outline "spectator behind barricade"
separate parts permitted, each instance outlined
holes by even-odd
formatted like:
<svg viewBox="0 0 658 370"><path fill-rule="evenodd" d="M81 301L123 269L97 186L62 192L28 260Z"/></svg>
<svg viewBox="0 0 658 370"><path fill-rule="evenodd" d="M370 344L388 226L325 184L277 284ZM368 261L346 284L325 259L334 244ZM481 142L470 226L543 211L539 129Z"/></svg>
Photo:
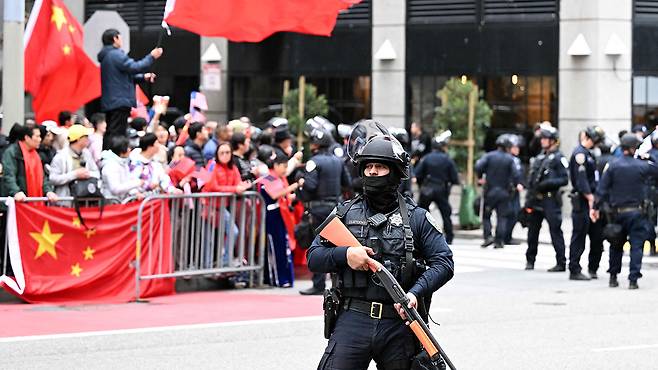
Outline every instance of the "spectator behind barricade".
<svg viewBox="0 0 658 370"><path fill-rule="evenodd" d="M121 34L115 29L107 29L102 36L103 47L98 54L101 72L101 110L106 113L108 126L104 139L103 149L108 149L111 144L111 136L126 136L127 122L131 108L136 107L136 90L135 83L143 81L153 83L156 77L155 73L146 73L156 59L162 55L164 49L157 47L142 59L137 62L131 58L121 49L123 42Z"/></svg>
<svg viewBox="0 0 658 370"><path fill-rule="evenodd" d="M210 175L208 183L203 186L202 192L232 192L240 194L253 186L251 182L242 180L238 167L233 160L231 146L229 143L224 142L219 144L214 160L210 161L206 169Z"/></svg>
<svg viewBox="0 0 658 370"><path fill-rule="evenodd" d="M275 154L275 158L267 160L267 164L270 171L268 176L262 180L262 187L260 191L266 203L266 230L268 243L267 264L267 282L272 285L282 287L293 287L294 273L291 248L289 241L290 237L287 230L286 222L291 222L289 208L293 199L293 192L303 184L303 178L289 186L285 177L287 172L288 156ZM269 256L273 256L275 260L270 260Z"/></svg>
<svg viewBox="0 0 658 370"><path fill-rule="evenodd" d="M168 157L169 149L174 147L174 143L169 141L169 134L168 129L161 125L156 126L155 134L158 142L160 144L158 153L154 156L154 160L160 162L163 166L167 165L168 161Z"/></svg>
<svg viewBox="0 0 658 370"><path fill-rule="evenodd" d="M205 161L202 149L208 140L208 134L204 127L203 123L197 122L193 122L189 127L188 134L189 132L189 138L185 146L185 156L195 161L197 169L205 166Z"/></svg>
<svg viewBox="0 0 658 370"><path fill-rule="evenodd" d="M112 143L110 150L102 151L101 170L103 185L102 190L104 197L116 199L122 201L131 196L135 196L138 199L142 199L144 195L138 191L144 186L144 180L132 178L130 171L129 159L130 151L129 141L128 137L116 136L112 138Z"/></svg>
<svg viewBox="0 0 658 370"><path fill-rule="evenodd" d="M58 150L54 146L58 136L62 135L65 130L61 128L53 121L44 121L41 125L41 143L38 150L42 163L48 174L50 165Z"/></svg>
<svg viewBox="0 0 658 370"><path fill-rule="evenodd" d="M303 153L299 151L293 154L293 150L294 152L292 137L286 125L274 130L274 149L277 157L285 157L289 158L286 175L287 176L291 175L294 170L301 164Z"/></svg>
<svg viewBox="0 0 658 370"><path fill-rule="evenodd" d="M152 133L148 133L139 139L139 150L134 150L130 156L130 166L131 178L136 179L143 180L143 184L138 191L146 194L163 192L173 194L178 194L182 192L173 185L163 166L152 158L158 153L160 144L157 141L156 135Z"/></svg>
<svg viewBox="0 0 658 370"><path fill-rule="evenodd" d="M68 147L61 150L56 154L51 163L49 178L55 189L55 193L60 197L66 197L71 196L70 185L74 180L84 180L92 177L100 179L100 173L97 165L89 149L89 137L93 131L81 125L72 125L68 131L68 139L69 143Z"/></svg>
<svg viewBox="0 0 658 370"><path fill-rule="evenodd" d="M93 127L94 131L89 138L90 141L89 148L96 163L100 166L101 159L101 155L103 143L103 137L105 133L107 126L105 114L101 113L94 113L91 117L90 122Z"/></svg>
<svg viewBox="0 0 658 370"><path fill-rule="evenodd" d="M234 161L237 167L239 172L242 179L246 181L256 179L252 173L252 167L249 158L246 157L247 152L249 152L250 148L250 139L246 137L243 133L234 133L231 139L231 146L233 151Z"/></svg>
<svg viewBox="0 0 658 370"><path fill-rule="evenodd" d="M226 124L219 124L216 128L214 134L209 139L203 148L203 153L204 157L207 161L213 159L215 155L219 142L229 142L232 134L231 130L229 128Z"/></svg>
<svg viewBox="0 0 658 370"><path fill-rule="evenodd" d="M166 168L166 170L174 186L185 191L193 192L191 190L198 190L197 185L192 176L196 169L195 162L185 156L184 148L180 146L176 146L172 152L172 160ZM189 189L185 186L189 184ZM195 189L192 189L193 185Z"/></svg>
<svg viewBox="0 0 658 370"><path fill-rule="evenodd" d="M39 128L23 126L16 123L10 132L10 137L17 139L13 143L9 145L3 154L2 158L3 174L0 195L13 197L17 201L24 201L26 197L40 197L47 196L52 202L58 199L57 195L53 192L53 188L44 172L42 163L37 150L41 141L41 134Z"/></svg>

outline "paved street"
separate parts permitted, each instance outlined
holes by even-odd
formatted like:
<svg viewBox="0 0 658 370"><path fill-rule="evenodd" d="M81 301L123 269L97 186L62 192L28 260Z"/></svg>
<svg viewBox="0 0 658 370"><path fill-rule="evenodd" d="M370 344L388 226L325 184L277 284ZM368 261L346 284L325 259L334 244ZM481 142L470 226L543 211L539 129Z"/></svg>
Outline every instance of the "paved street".
<svg viewBox="0 0 658 370"><path fill-rule="evenodd" d="M501 250L479 248L478 231L460 232L454 246L456 277L435 295L431 315L441 326L430 326L459 369L621 369L650 369L658 356L658 316L658 259L646 257L639 291L628 291L625 277L617 289L607 288L607 276L588 282L569 282L566 273L551 274L544 271L554 263L552 246L542 243L535 271L523 271L525 246L511 246ZM301 280L294 289L259 289L187 293L155 299L146 304L60 307L43 305L5 304L0 307L4 319L0 334L0 349L4 368L118 368L297 369L314 369L324 347L320 297L300 297L296 290L309 286L310 280Z"/></svg>

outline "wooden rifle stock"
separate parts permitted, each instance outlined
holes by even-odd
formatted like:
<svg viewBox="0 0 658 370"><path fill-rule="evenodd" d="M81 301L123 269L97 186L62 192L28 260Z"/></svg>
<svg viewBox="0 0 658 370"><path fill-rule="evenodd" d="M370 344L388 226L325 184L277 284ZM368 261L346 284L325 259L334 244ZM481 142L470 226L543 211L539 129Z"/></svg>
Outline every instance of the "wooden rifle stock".
<svg viewBox="0 0 658 370"><path fill-rule="evenodd" d="M330 215L318 228L320 236L337 246L348 247L357 247L362 245L360 243L336 215Z"/></svg>

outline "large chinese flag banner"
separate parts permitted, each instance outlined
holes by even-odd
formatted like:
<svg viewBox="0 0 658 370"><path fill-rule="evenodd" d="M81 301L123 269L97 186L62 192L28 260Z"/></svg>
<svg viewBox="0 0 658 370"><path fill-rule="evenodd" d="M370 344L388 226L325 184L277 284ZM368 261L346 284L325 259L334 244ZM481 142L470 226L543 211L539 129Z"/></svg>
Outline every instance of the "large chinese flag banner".
<svg viewBox="0 0 658 370"><path fill-rule="evenodd" d="M83 40L83 29L61 0L35 0L24 36L25 80L25 90L33 95L33 106L38 122L49 119L56 120L60 111L67 110L73 111L101 94L100 70L84 51Z"/></svg>
<svg viewBox="0 0 658 370"><path fill-rule="evenodd" d="M214 0L168 0L165 9L165 21L170 24L204 36L211 36L224 37L236 42L258 42L277 32L284 31L326 36L330 36L335 25L337 14L362 0Z"/></svg>
<svg viewBox="0 0 658 370"><path fill-rule="evenodd" d="M2 281L5 289L28 302L36 303L87 302L127 302L135 299L135 270L132 265L138 250L136 246L137 233L131 228L136 225L139 203L105 206L101 215L99 208L81 208L82 219L89 229L83 226L74 209L36 204L15 203L10 199L9 204L7 233L14 278L3 276ZM143 213L143 240L149 240L148 232L162 233L151 240L162 240L164 248L141 248L141 270L148 272L169 272L172 266L169 211L165 202L152 202ZM174 279L157 279L141 281L141 296L145 297L170 294L174 293Z"/></svg>

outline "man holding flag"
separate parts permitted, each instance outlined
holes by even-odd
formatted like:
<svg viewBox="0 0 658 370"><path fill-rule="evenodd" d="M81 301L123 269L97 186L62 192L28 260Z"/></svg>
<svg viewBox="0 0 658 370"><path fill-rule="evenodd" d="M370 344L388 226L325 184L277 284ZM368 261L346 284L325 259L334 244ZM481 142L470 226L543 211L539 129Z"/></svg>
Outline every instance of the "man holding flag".
<svg viewBox="0 0 658 370"><path fill-rule="evenodd" d="M132 60L121 48L123 43L121 35L117 29L107 29L102 36L103 47L97 56L101 66L101 85L102 89L101 102L101 108L107 117L107 130L104 137L103 150L109 149L112 137L126 135L127 123L131 108L136 106L135 82L143 81L154 82L156 75L152 73L144 73L150 68L154 61L162 55L163 49L158 47L154 48L147 56L138 61Z"/></svg>

